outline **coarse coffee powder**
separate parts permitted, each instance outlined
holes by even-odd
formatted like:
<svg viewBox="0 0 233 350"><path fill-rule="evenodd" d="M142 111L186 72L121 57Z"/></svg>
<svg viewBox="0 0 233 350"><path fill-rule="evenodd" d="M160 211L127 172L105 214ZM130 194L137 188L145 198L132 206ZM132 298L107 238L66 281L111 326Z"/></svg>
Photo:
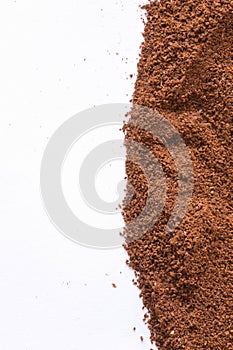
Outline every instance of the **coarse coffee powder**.
<svg viewBox="0 0 233 350"><path fill-rule="evenodd" d="M135 271L136 280L144 306L148 311L145 318L151 333L151 341L156 344L159 350L202 350L206 349L221 350L233 349L233 273L232 269L233 253L233 225L232 202L233 159L232 150L233 124L233 54L232 50L233 38L233 2L229 0L162 0L150 2L142 8L146 11L144 35L133 99L133 105L145 106L165 117L175 128L184 140L192 161L194 181L193 195L185 216L179 226L173 231L165 230L177 196L177 174L172 156L159 140L145 130L132 126L133 114L124 126L125 140L132 140L147 147L160 162L166 175L167 191L166 203L160 218L150 230L143 230L143 226L135 227L135 232L141 233L137 239L131 241L127 229L129 225L139 214L145 205L148 194L148 181L142 169L128 158L126 165L128 182L123 214L126 225L124 233L125 239L125 248L129 257L128 265ZM144 116L144 122L151 125L150 112ZM130 197L129 183L134 187L134 197ZM126 145L128 155L131 147Z"/></svg>

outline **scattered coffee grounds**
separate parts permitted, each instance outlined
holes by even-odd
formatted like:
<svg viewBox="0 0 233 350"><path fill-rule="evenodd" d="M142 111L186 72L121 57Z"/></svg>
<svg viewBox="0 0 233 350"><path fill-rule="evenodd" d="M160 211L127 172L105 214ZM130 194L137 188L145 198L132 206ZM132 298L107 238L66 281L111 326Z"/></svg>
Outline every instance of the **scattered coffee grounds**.
<svg viewBox="0 0 233 350"><path fill-rule="evenodd" d="M151 151L161 164L166 175L168 193L162 215L152 228L144 232L142 227L134 228L141 236L133 241L129 239L127 228L136 218L145 205L148 193L148 181L142 169L130 159L128 145L126 167L128 182L123 214L126 225L124 233L125 239L125 248L129 257L128 265L135 271L137 285L140 289L144 306L148 311L145 318L151 333L151 341L157 345L158 349L169 350L194 350L199 349L218 350L233 349L233 273L232 269L233 255L233 214L232 207L233 179L233 154L232 150L233 120L233 2L229 0L161 0L151 2L143 7L146 12L144 35L132 104L147 107L165 117L175 128L184 140L192 160L194 180L194 189L192 198L185 216L179 226L173 231L165 230L176 200L177 192L177 174L173 159L166 148L151 134L130 123L134 117L130 117L124 127L125 139L141 143ZM129 183L134 187L134 197L130 197ZM144 120L149 126L151 121L149 111Z"/></svg>

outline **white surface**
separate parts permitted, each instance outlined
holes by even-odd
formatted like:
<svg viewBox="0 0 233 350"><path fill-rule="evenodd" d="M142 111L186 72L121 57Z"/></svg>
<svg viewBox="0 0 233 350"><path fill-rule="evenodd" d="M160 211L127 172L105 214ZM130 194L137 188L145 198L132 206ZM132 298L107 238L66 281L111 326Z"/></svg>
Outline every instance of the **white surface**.
<svg viewBox="0 0 233 350"><path fill-rule="evenodd" d="M41 158L48 139L62 122L83 109L103 103L128 102L133 89L132 80L126 79L130 73L135 73L142 28L141 13L138 6L142 1L82 0L39 0L8 0L0 3L0 103L1 125L0 132L1 166L0 176L1 210L0 261L0 350L64 350L93 349L110 350L149 349L149 334L142 321L143 314L137 289L131 283L134 274L125 267L126 254L123 250L101 251L86 249L71 242L55 230L45 213L41 201L39 187L39 174ZM144 343L139 342L141 334L145 339ZM112 283L116 283L117 289L112 288ZM133 332L134 325L138 330Z"/></svg>
<svg viewBox="0 0 233 350"><path fill-rule="evenodd" d="M83 135L80 140L74 144L68 153L62 168L62 183L63 193L67 203L74 213L81 221L90 225L95 228L110 229L119 228L119 232L123 226L124 228L124 221L120 210L118 210L112 215L106 215L106 213L101 213L87 205L85 199L80 190L79 184L77 184L77 180L81 165L87 155L97 146L105 142L115 140L121 140L123 145L124 139L124 135L122 131L120 131L121 126L117 125L109 125L107 126L99 127L93 130L88 131L87 134ZM108 203L113 202L118 200L117 185L125 178L125 159L120 159L115 161L111 161L100 169L97 174L93 174L95 181L95 186L97 193L101 199Z"/></svg>

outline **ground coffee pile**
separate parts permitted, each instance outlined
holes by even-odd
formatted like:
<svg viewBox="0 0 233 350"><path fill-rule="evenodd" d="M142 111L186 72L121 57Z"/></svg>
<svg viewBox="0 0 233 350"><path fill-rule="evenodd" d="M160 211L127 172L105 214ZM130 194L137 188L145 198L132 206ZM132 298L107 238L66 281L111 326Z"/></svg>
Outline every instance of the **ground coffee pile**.
<svg viewBox="0 0 233 350"><path fill-rule="evenodd" d="M132 102L136 105L145 106L157 111L171 123L181 135L190 153L194 171L194 193L187 212L181 224L173 231L168 233L165 229L173 208L177 192L177 175L172 157L159 141L145 131L130 125L130 121L124 126L125 138L145 145L161 163L166 176L168 191L166 203L160 219L149 231L141 232L140 238L132 242L127 238L127 227L139 214L145 204L148 191L146 176L138 166L129 160L125 163L129 183L134 186L135 193L133 199L128 203L129 190L126 195L123 215L126 223L125 236L126 242L125 247L129 256L128 264L135 271L137 284L140 289L144 305L148 311L145 317L151 333L151 339L160 349L173 350L183 349L187 350L206 349L220 350L233 349L233 273L232 269L233 253L233 216L232 207L233 179L233 154L232 150L233 122L233 2L229 0L161 0L151 2L144 7L147 16L137 78ZM144 119L150 124L150 113Z"/></svg>

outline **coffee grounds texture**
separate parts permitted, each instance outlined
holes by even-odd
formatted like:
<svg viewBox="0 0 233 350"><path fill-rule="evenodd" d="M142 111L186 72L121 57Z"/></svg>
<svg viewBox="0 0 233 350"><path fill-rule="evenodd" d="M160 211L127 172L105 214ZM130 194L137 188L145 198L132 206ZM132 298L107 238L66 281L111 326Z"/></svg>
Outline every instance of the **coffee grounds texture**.
<svg viewBox="0 0 233 350"><path fill-rule="evenodd" d="M165 117L177 130L186 144L192 161L194 177L194 191L188 210L180 225L174 231L165 231L177 194L177 179L176 168L170 154L157 139L146 131L132 125L133 114L124 126L125 140L133 140L146 146L162 164L166 177L168 194L162 215L157 223L149 230L144 232L142 226L135 230L140 233L139 238L132 241L128 237L127 227L139 214L145 205L148 193L148 183L145 175L138 165L127 159L126 168L128 182L123 214L126 225L124 233L125 239L125 248L129 257L128 264L135 272L136 280L144 306L148 311L145 316L151 335L151 342L157 345L159 350L233 350L233 273L232 269L233 253L233 216L232 212L233 172L232 138L233 134L233 2L226 0L179 0L167 1L151 1L143 7L146 13L146 18L136 83L132 101L133 105L145 106ZM135 193L130 202L129 182L134 187ZM144 116L144 121L150 125L150 113ZM128 155L130 146L126 145Z"/></svg>

